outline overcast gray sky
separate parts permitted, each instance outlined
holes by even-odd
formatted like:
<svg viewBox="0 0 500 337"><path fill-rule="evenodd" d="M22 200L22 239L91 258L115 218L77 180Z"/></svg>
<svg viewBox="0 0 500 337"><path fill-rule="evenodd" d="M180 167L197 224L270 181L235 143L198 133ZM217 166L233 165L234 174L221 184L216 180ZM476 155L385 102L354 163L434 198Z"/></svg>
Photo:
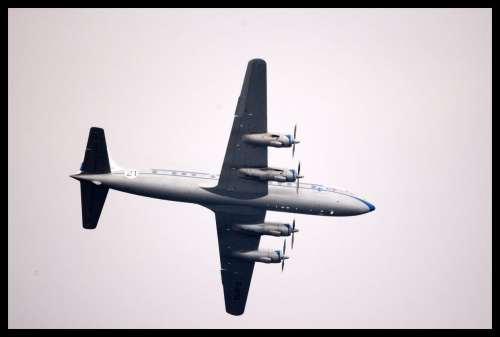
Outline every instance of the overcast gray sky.
<svg viewBox="0 0 500 337"><path fill-rule="evenodd" d="M422 9L234 10L8 9L8 254L8 326L14 328L492 328L492 9ZM80 168L90 126L104 127L109 149L116 163L127 168L177 168L219 173L231 128L232 118L248 61L260 57L268 63L268 124L270 131L290 133L297 122L300 143L293 160L289 149L269 149L269 165L295 167L300 159L305 182L348 188L377 206L376 211L358 217L340 218L295 215L299 232L283 274L279 265L256 264L245 314L236 318L225 313L214 214L201 206L150 199L110 190L97 230L82 229L79 183L69 177ZM260 247L281 248L283 240L264 236ZM268 212L267 220L293 221L292 214Z"/></svg>

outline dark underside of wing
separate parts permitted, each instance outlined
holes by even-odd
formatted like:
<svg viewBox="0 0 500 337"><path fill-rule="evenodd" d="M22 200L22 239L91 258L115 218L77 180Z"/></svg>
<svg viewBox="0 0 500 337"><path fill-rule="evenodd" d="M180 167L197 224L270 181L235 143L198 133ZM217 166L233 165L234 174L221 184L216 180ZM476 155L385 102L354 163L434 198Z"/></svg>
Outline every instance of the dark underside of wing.
<svg viewBox="0 0 500 337"><path fill-rule="evenodd" d="M249 134L258 134L267 133L267 100L266 63L259 59L253 59L248 64L244 81L237 105L229 140L218 184L215 188L208 188L211 192L224 195L234 199L253 199L268 195L268 181L249 180L239 176L238 169L243 168L264 168L268 167L267 146L256 146L243 142L243 136ZM264 222L266 211L246 207L223 205L204 205L215 212L221 264L221 274L224 292L226 311L233 315L240 315L244 312L249 290L255 262L244 260L234 257L234 252L258 250L261 235L251 235L233 230L236 224L255 224Z"/></svg>
<svg viewBox="0 0 500 337"><path fill-rule="evenodd" d="M239 192L246 195L252 194L256 197L268 194L268 183L254 180L242 179L238 176L238 168L264 168L268 166L268 151L266 146L257 146L242 142L243 135L248 134L258 134L267 132L267 94L266 71L266 63L262 60L257 59L249 61L241 93L239 97L229 140L217 188L224 191Z"/></svg>
<svg viewBox="0 0 500 337"><path fill-rule="evenodd" d="M257 250L260 242L260 236L255 236L244 234L233 230L234 224L251 224L264 222L266 211L253 209L242 207L228 207L228 212L223 211L226 206L217 206L217 208L209 207L215 212L221 264L221 273L224 295L226 311L230 314L235 315L240 315L244 313L255 263L250 261L246 261L233 257L233 252L240 250Z"/></svg>

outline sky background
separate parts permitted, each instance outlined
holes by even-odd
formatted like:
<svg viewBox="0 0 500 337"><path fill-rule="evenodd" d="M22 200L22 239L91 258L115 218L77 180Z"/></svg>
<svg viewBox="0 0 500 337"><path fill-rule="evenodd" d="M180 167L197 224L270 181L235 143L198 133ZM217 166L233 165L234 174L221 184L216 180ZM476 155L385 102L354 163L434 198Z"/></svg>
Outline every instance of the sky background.
<svg viewBox="0 0 500 337"><path fill-rule="evenodd" d="M404 9L252 10L8 9L8 328L492 328L492 9ZM214 214L203 207L130 195L110 190L96 231L82 229L79 183L68 176L79 170L91 126L104 127L110 154L124 168L175 168L219 174L248 60L260 57L267 62L269 131L292 133L296 122L300 141L293 160L289 149L269 149L269 165L295 168L300 159L305 182L346 188L374 204L377 210L363 216L338 218L298 215L295 246L282 274L279 265L256 264L245 314L237 318L225 312ZM283 239L263 237L260 247L281 249ZM268 212L267 220L292 222L293 214Z"/></svg>

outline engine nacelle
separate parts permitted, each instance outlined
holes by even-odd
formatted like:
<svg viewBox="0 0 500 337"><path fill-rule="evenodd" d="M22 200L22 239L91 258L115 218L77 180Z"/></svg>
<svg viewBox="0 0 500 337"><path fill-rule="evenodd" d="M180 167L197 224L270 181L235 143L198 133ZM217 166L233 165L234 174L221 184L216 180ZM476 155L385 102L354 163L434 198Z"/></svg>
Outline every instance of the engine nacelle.
<svg viewBox="0 0 500 337"><path fill-rule="evenodd" d="M264 133L262 134L245 134L242 138L243 142L257 146L264 146L275 147L279 148L283 147L287 148L292 146L295 143L300 143L296 140L290 135L286 135L279 133Z"/></svg>
<svg viewBox="0 0 500 337"><path fill-rule="evenodd" d="M295 170L291 169L281 168L273 168L270 167L266 168L244 168L237 170L241 178L250 179L257 179L263 181L293 182L296 180L296 175Z"/></svg>
<svg viewBox="0 0 500 337"><path fill-rule="evenodd" d="M270 249L258 249L260 250L246 251L237 251L233 252L233 256L240 259L248 261L258 262L265 263L280 263L283 259L287 259L288 257L283 255L279 249L274 251Z"/></svg>
<svg viewBox="0 0 500 337"><path fill-rule="evenodd" d="M290 224L277 222L265 222L258 224L238 224L233 227L233 229L239 231L244 232L248 234L259 235L267 235L279 237L282 236L291 236L292 230Z"/></svg>

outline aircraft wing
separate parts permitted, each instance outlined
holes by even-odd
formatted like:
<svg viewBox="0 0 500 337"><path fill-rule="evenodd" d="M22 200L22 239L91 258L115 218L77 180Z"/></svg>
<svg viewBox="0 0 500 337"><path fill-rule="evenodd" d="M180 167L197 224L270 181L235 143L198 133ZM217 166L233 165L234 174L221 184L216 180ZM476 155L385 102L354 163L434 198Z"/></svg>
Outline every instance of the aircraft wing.
<svg viewBox="0 0 500 337"><path fill-rule="evenodd" d="M266 211L242 207L237 207L233 206L229 211L225 211L226 206L215 206L219 208L210 207L215 213L216 217L217 231L221 264L221 274L224 293L226 312L233 315L240 315L244 313L255 262L245 261L232 256L232 252L238 250L257 250L260 242L260 235L252 236L235 231L231 228L236 224L251 224L264 222Z"/></svg>
<svg viewBox="0 0 500 337"><path fill-rule="evenodd" d="M219 180L218 186L219 189L260 194L265 196L268 192L268 183L254 180L239 179L237 171L240 168L264 168L268 166L268 151L266 146L255 146L242 142L242 136L246 134L252 134L267 133L267 95L266 72L266 62L260 59L254 59L249 62L247 68L242 90L238 101L228 144Z"/></svg>

